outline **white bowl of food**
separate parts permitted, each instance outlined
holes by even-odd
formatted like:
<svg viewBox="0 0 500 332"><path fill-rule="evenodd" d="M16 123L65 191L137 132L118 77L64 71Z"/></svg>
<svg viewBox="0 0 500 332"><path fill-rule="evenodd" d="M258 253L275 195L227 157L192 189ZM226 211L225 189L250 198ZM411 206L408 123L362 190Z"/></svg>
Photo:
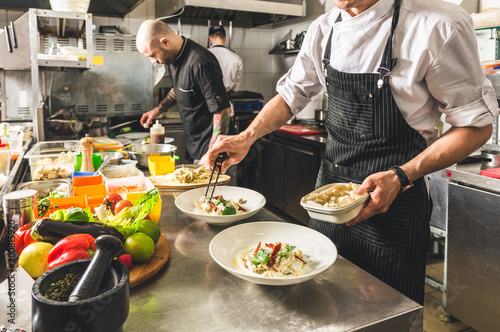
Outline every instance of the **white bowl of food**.
<svg viewBox="0 0 500 332"><path fill-rule="evenodd" d="M369 194L359 195L355 194L355 190L361 185L352 183L333 183L321 187L310 193L302 198L300 204L308 213L311 218L327 222L340 224L345 223L355 218L368 203Z"/></svg>
<svg viewBox="0 0 500 332"><path fill-rule="evenodd" d="M291 285L307 281L319 275L331 267L336 260L338 255L336 247L330 239L317 231L305 226L283 222L252 222L234 226L220 232L212 240L209 246L209 250L212 257L220 266L230 273L240 278L254 283L266 285ZM270 266L262 260L266 252L269 253L267 245L274 245L278 243L284 244L276 253L274 263ZM261 243L255 263L250 258ZM268 270L276 269L278 273L269 275ZM300 251L299 258L291 257L290 253L294 256ZM287 267L295 265L292 270ZM288 255L291 247L295 247Z"/></svg>
<svg viewBox="0 0 500 332"><path fill-rule="evenodd" d="M205 195L207 188L205 187L190 190L183 193L176 198L175 203L180 210L187 215L195 219L204 221L209 224L216 225L228 225L241 220L251 217L263 208L266 202L265 197L261 194L253 190L241 187L225 186L216 186L213 195L212 201L204 200ZM208 195L209 197L212 192L213 187L211 185Z"/></svg>

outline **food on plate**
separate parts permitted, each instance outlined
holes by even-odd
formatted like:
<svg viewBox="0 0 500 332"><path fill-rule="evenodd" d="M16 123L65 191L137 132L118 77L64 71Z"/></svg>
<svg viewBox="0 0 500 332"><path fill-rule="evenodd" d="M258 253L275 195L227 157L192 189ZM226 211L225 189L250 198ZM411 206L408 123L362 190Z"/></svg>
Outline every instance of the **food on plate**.
<svg viewBox="0 0 500 332"><path fill-rule="evenodd" d="M271 278L295 277L303 275L303 269L307 263L304 259L302 252L295 247L283 242L267 243L260 242L254 249L245 249L239 252L236 258L236 266L246 272L250 272Z"/></svg>
<svg viewBox="0 0 500 332"><path fill-rule="evenodd" d="M362 196L355 193L356 189L361 186L358 184L351 183L345 184L340 184L334 185L326 189L319 192L313 192L303 197L302 202L308 205L322 207L341 207L351 203Z"/></svg>
<svg viewBox="0 0 500 332"><path fill-rule="evenodd" d="M197 168L189 168L182 165L182 167L175 170L172 174L174 180L180 183L193 183L206 182L210 179L211 173L211 169L205 166L201 166Z"/></svg>
<svg viewBox="0 0 500 332"><path fill-rule="evenodd" d="M241 205L247 203L242 197L236 202L230 199L226 199L221 195L215 196L211 199L203 195L195 205L195 212L205 215L231 215L240 214L248 211Z"/></svg>
<svg viewBox="0 0 500 332"><path fill-rule="evenodd" d="M206 166L192 167L187 167L183 165L179 168L178 168L172 173L164 175L154 176L150 177L150 178L154 185L176 185L187 186L197 184L206 184L209 182L212 172L210 168ZM229 179L229 175L221 174L219 176L219 182ZM212 180L215 181L215 175Z"/></svg>
<svg viewBox="0 0 500 332"><path fill-rule="evenodd" d="M114 212L116 214L120 213L125 207L133 207L133 205L130 201L126 200L121 200L116 203L116 204Z"/></svg>

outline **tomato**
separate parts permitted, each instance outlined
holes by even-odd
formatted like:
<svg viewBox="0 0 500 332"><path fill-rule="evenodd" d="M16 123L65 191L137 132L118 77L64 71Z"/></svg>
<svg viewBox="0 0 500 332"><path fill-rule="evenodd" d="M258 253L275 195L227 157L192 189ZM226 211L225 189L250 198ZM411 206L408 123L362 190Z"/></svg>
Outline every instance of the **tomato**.
<svg viewBox="0 0 500 332"><path fill-rule="evenodd" d="M116 206L117 203L123 199L120 195L116 193L112 193L112 194L105 196L105 197L102 204L106 205L107 209L111 210L114 213Z"/></svg>
<svg viewBox="0 0 500 332"><path fill-rule="evenodd" d="M130 201L126 200L122 200L118 202L117 202L115 207L115 211L114 213L115 215L119 213L123 208L128 207L132 207L133 205Z"/></svg>

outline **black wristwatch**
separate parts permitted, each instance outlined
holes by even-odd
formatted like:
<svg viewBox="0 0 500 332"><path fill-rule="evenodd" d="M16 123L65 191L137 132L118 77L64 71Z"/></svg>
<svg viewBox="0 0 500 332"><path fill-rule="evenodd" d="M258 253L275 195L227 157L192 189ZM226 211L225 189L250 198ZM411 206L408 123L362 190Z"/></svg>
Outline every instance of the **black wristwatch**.
<svg viewBox="0 0 500 332"><path fill-rule="evenodd" d="M390 167L390 171L391 169L397 176L401 184L401 189L400 193L402 193L415 185L411 182L409 180L406 174L405 173L399 166L395 165L395 166Z"/></svg>

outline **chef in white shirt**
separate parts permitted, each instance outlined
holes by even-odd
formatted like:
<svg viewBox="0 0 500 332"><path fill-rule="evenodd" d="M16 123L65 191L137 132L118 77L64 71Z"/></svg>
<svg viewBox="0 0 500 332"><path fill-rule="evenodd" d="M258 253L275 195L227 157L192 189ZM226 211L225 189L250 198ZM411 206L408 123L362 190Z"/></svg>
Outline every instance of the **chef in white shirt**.
<svg viewBox="0 0 500 332"><path fill-rule="evenodd" d="M224 84L228 93L233 93L238 91L240 86L243 70L243 66L241 58L236 53L225 46L226 34L224 27L221 25L212 25L209 30L209 38L211 46L209 50L215 55L218 60L222 70Z"/></svg>
<svg viewBox="0 0 500 332"><path fill-rule="evenodd" d="M334 0L336 7L313 22L309 27L301 49L292 68L277 83L277 96L268 102L248 128L237 136L219 136L214 146L202 159L203 164L212 165L219 152L226 151L229 155L222 167L223 172L232 164L242 160L255 140L277 129L306 106L309 101L326 86L329 98L326 124L328 139L316 187L335 182L362 182L357 194L369 193L370 201L357 217L346 224L338 225L312 219L309 226L328 236L336 245L341 255L414 300L423 304L431 206L424 177L459 161L482 146L491 137L493 120L498 114L498 106L494 90L482 71L476 46L475 33L471 17L457 5L438 0ZM440 139L435 127L442 114L451 127Z"/></svg>

